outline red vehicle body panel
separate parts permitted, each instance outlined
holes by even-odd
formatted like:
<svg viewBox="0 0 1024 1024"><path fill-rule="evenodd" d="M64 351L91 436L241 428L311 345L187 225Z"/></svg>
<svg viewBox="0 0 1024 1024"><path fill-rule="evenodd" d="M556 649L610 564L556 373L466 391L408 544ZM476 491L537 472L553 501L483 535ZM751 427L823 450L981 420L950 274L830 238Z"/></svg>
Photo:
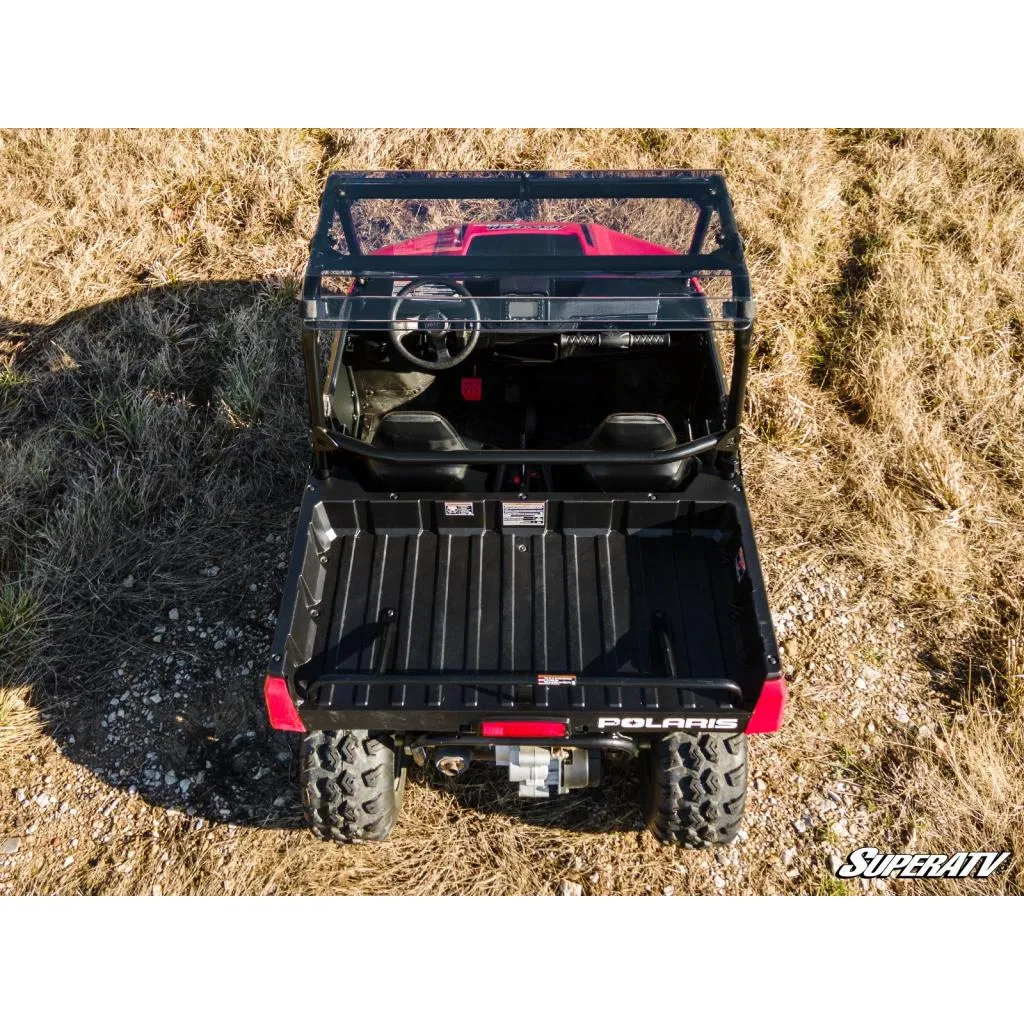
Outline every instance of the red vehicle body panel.
<svg viewBox="0 0 1024 1024"><path fill-rule="evenodd" d="M376 249L372 254L382 256L468 255L474 240L480 236L539 234L578 237L583 255L606 256L679 255L677 251L595 224L530 221L463 224L418 236L402 242Z"/></svg>
<svg viewBox="0 0 1024 1024"><path fill-rule="evenodd" d="M766 679L760 696L745 730L748 733L775 733L781 729L788 695L785 678L780 675L770 677Z"/></svg>

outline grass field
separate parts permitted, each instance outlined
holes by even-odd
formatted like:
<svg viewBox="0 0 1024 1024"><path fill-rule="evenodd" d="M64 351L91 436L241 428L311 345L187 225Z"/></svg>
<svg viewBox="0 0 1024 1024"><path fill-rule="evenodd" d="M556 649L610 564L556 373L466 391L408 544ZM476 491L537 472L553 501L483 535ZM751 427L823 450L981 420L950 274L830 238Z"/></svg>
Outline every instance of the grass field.
<svg viewBox="0 0 1024 1024"><path fill-rule="evenodd" d="M605 130L174 132L0 132L0 838L20 837L21 852L0 863L0 891L27 892L285 892L557 892L568 879L590 892L852 892L825 869L827 850L864 845L912 851L1012 850L1011 867L986 881L893 883L889 891L1019 892L1024 888L1024 559L1024 133L1004 131L675 131ZM331 169L659 167L723 167L729 179L760 305L744 450L745 474L794 699L784 733L755 742L749 837L725 855L662 850L642 832L629 773L600 793L523 810L490 777L473 778L463 792L422 774L412 780L404 822L384 849L329 848L298 829L288 745L264 735L256 693L306 461L295 296L324 178ZM184 666L173 706L152 704L123 755L97 725L133 679L150 676L174 656ZM159 748L183 771L220 764L210 749L231 750L207 804L147 789L133 757ZM820 809L839 782L866 823L856 844ZM212 623L229 638L217 650L195 650L189 622ZM67 792L68 814L40 810L31 797L47 788ZM212 813L235 798L251 806L245 817Z"/></svg>

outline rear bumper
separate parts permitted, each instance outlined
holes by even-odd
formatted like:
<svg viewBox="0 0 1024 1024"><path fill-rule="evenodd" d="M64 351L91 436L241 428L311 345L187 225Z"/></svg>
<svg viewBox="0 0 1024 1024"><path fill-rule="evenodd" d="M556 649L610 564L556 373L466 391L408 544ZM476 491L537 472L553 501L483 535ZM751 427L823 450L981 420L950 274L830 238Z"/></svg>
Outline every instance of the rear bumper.
<svg viewBox="0 0 1024 1024"><path fill-rule="evenodd" d="M294 717L279 705L283 680L268 680L265 689L271 725L297 732L299 723L306 730L366 729L404 733L478 734L485 719L541 719L567 722L567 735L614 733L637 734L678 731L773 732L781 726L785 697L785 681L779 677L766 680L760 698L752 711L737 708L742 699L738 685L727 680L698 680L590 678L566 685L539 685L534 676L446 679L400 675L334 675L322 677L301 698L286 690L293 701Z"/></svg>

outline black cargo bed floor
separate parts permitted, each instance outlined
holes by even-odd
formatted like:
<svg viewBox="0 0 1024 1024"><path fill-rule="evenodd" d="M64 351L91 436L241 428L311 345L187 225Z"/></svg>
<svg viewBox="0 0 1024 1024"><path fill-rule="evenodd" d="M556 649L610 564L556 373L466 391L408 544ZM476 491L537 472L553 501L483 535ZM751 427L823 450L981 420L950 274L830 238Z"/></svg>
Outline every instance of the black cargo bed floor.
<svg viewBox="0 0 1024 1024"><path fill-rule="evenodd" d="M682 533L547 533L542 536L488 533L466 536L428 532L413 534L362 531L341 535L335 591L326 601L331 616L318 673L379 672L567 672L583 676L664 675L664 665L652 648L652 620L661 611L672 641L679 678L740 678L740 642L730 609L737 588L733 559L712 537ZM382 622L389 608L398 613L394 635L388 643Z"/></svg>

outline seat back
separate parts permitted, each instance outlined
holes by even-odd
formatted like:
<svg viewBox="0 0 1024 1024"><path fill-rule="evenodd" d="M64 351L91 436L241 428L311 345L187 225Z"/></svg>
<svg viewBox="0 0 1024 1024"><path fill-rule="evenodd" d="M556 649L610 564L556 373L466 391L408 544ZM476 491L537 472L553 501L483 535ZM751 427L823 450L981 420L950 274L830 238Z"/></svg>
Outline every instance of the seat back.
<svg viewBox="0 0 1024 1024"><path fill-rule="evenodd" d="M664 416L652 413L615 413L606 417L590 437L587 448L600 451L622 450L653 451L674 447L677 443L676 435ZM649 465L623 463L615 464L588 464L584 467L591 479L604 491L629 491L633 490L662 491L677 488L693 463L693 458L666 463Z"/></svg>
<svg viewBox="0 0 1024 1024"><path fill-rule="evenodd" d="M400 411L391 412L382 417L372 442L374 446L384 449L418 451L452 451L465 450L465 445L459 435L444 417L432 411ZM467 469L467 465L407 465L370 460L371 470L382 485L394 490L447 490L458 486L463 480Z"/></svg>

